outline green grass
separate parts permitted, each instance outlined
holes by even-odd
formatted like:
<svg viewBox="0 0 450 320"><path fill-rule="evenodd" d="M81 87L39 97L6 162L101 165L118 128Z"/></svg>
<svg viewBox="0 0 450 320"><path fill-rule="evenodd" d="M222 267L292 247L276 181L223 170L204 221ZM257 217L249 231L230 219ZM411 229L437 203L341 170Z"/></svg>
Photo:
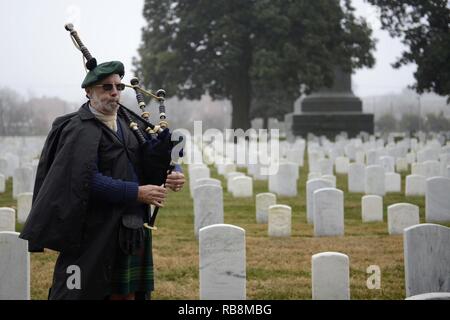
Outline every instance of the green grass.
<svg viewBox="0 0 450 320"><path fill-rule="evenodd" d="M345 192L345 236L314 238L313 227L306 223L306 202L305 191L308 168L306 162L304 167L300 169L300 178L298 182L298 196L294 198L277 197L277 203L292 206L292 236L288 238L268 238L267 233L267 225L256 224L255 211L255 197L247 199L235 199L228 193L224 191L224 222L242 227L246 230L247 278L247 299L311 299L311 255L326 251L337 251L348 255L350 259L351 299L405 299L403 252L403 236L388 236L386 207L397 202L408 202L419 206L421 222L424 222L424 197L405 197L404 192L388 194L383 198L384 212L384 222L361 223L361 198L363 194L347 193L347 176L337 175L337 187ZM179 193L170 192L166 206L161 210L156 222L158 229L153 236L155 272L155 291L152 295L152 299L199 299L198 243L194 235L193 216L193 206L187 183L185 188ZM57 254L48 250L44 253L31 253L31 291L32 299L46 299ZM369 275L365 272L370 265L378 265L381 269L381 290L371 290L367 288L366 282ZM11 180L7 180L7 192L0 196L0 206L16 207L11 195ZM254 181L254 194L268 191L268 181ZM213 168L211 174L213 178L220 179L225 190L226 182ZM405 172L402 176L402 187L404 188ZM19 224L17 230L22 230Z"/></svg>

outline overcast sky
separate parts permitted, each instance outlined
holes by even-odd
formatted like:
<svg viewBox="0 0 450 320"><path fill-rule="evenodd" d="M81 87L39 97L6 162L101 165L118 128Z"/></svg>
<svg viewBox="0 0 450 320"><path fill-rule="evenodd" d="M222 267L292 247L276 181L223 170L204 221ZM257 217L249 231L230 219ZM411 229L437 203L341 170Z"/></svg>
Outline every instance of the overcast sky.
<svg viewBox="0 0 450 320"><path fill-rule="evenodd" d="M145 23L142 13L144 0L119 1L115 0L41 0L37 1L23 0L0 0L0 27L1 51L0 68L1 72L0 87L11 87L26 97L57 96L72 102L81 102L85 98L80 86L85 75L80 52L76 50L64 26L68 21L74 23L82 40L94 56L100 61L119 60L124 62L126 70L124 81L128 83L131 76L131 62L141 40L141 29ZM408 85L413 83L414 65L395 70L390 66L401 53L403 47L398 39L391 39L387 33L380 30L375 9L360 0L352 0L359 14L367 18L374 28L374 36L378 39L377 50L375 54L377 62L375 68L356 71L353 77L353 91L361 97L399 92Z"/></svg>

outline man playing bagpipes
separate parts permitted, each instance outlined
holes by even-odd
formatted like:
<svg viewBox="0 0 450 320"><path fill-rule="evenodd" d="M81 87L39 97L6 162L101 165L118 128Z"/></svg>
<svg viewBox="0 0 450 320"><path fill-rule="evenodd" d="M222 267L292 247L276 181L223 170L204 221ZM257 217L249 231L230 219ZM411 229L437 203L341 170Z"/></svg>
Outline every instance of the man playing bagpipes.
<svg viewBox="0 0 450 320"><path fill-rule="evenodd" d="M154 286L152 250L152 226L149 205L159 208L164 206L168 188L177 192L183 187L185 180L179 168L171 166L171 153L174 146L169 129L154 128L153 136L139 129L147 127L150 123L120 104L121 91L126 87L121 81L125 73L123 63L114 61L97 64L78 38L74 37L87 61L86 65L89 70L81 86L85 91L88 101L76 112L57 118L54 122L41 154L36 177L32 208L20 237L29 241L29 251L37 252L47 248L60 252L54 270L52 286L49 292L49 299L107 299L134 300L149 299ZM66 27L73 37L76 32Z"/></svg>

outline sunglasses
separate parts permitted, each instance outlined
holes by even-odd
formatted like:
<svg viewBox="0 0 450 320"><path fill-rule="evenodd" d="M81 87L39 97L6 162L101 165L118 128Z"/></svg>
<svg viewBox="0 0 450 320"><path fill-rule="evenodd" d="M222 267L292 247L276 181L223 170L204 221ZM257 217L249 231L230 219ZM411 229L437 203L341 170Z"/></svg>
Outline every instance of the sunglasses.
<svg viewBox="0 0 450 320"><path fill-rule="evenodd" d="M110 83L106 83L104 84L96 85L96 87L101 87L106 91L110 91L114 88L112 87L115 86L117 91L123 91L125 88L125 84L121 83L115 84Z"/></svg>

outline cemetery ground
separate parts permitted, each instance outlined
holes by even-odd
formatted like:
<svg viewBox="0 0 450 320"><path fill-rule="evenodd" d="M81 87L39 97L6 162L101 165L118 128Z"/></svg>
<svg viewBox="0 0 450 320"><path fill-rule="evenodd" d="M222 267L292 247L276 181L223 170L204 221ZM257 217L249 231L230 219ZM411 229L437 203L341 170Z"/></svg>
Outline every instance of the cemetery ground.
<svg viewBox="0 0 450 320"><path fill-rule="evenodd" d="M224 223L242 227L246 232L246 255L247 299L252 300L278 299L295 300L311 299L311 256L317 253L328 251L342 252L350 257L350 291L351 299L405 299L405 283L403 257L403 235L388 235L387 218L387 205L403 202L419 205L420 210L420 222L425 223L425 197L404 197L405 176L410 173L402 173L402 193L389 193L383 198L384 222L361 223L361 198L363 193L347 193L347 175L337 175L337 188L344 192L345 237L313 237L313 225L308 225L306 221L306 195L307 163L300 170L300 177L298 181L298 196L290 198L277 196L277 203L292 206L292 234L290 238L268 238L267 224L256 224L255 209L255 194L268 191L268 181L253 181L253 198L234 198L224 189ZM199 298L199 272L198 243L194 234L193 202L189 194L189 182L179 193L169 192L165 208L161 209L156 221L157 229L153 234L153 241L155 276L155 290L152 295L152 299L191 299L195 300ZM51 282L53 269L57 253L46 249L45 253L31 253L31 299L46 299ZM381 289L371 289L367 288L367 279L371 276L367 272L367 268L372 265L378 265L381 270ZM6 192L0 195L0 207L17 207L12 197L12 179L7 179ZM222 180L222 186L226 186L226 180L212 167L211 177ZM23 225L17 224L16 231L20 232ZM185 176L189 174L186 166L184 167Z"/></svg>

